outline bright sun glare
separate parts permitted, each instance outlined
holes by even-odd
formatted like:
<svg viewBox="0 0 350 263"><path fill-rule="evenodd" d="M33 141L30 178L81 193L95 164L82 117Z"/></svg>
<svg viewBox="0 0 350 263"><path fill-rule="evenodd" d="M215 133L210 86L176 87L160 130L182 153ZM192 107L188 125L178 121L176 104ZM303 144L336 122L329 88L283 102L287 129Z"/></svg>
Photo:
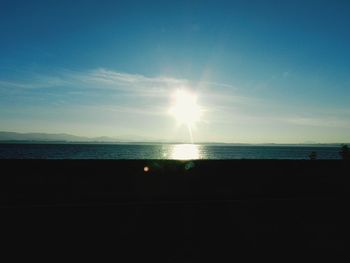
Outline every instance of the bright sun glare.
<svg viewBox="0 0 350 263"><path fill-rule="evenodd" d="M192 144L179 144L181 145L177 145L173 146L171 157L171 159L182 160L191 160L198 159L201 157L199 149L200 148L196 145Z"/></svg>
<svg viewBox="0 0 350 263"><path fill-rule="evenodd" d="M197 122L200 120L201 114L201 110L198 104L197 103L197 96L194 94L186 90L180 89L176 91L174 98L174 105L171 107L170 112L176 119L179 124L187 125L190 129Z"/></svg>

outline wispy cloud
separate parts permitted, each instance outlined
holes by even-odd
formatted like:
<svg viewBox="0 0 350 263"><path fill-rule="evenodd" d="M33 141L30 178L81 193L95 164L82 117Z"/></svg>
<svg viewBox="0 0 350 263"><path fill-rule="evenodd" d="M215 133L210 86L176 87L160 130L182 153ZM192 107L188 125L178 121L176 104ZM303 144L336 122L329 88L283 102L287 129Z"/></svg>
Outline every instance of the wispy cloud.
<svg viewBox="0 0 350 263"><path fill-rule="evenodd" d="M101 68L83 72L65 71L57 73L54 75L42 75L34 74L29 78L21 79L20 77L16 80L0 80L0 88L4 91L11 89L20 89L24 90L50 88L63 86L73 91L81 89L90 90L99 90L103 89L108 90L113 90L125 93L132 93L138 96L155 96L160 95L172 88L180 87L189 85L189 81L185 79L180 79L168 77L148 77L138 74L131 74L113 71Z"/></svg>
<svg viewBox="0 0 350 263"><path fill-rule="evenodd" d="M130 93L137 93L139 96L156 95L172 88L183 86L188 86L189 81L184 79L179 79L167 77L147 77L142 75L136 74L131 74L118 72L105 69L101 68L102 69L97 69L86 72L74 73L70 73L66 75L69 79L81 85L96 89L110 89Z"/></svg>
<svg viewBox="0 0 350 263"><path fill-rule="evenodd" d="M23 80L20 76L18 80L0 80L0 88L3 90L14 89L14 88L27 90L45 88L53 87L58 86L68 85L73 84L68 82L68 79L63 77L57 76L38 75L34 75L30 78L25 78Z"/></svg>
<svg viewBox="0 0 350 263"><path fill-rule="evenodd" d="M322 117L289 117L291 118L282 119L286 122L292 124L303 126L321 127L338 128L350 128L350 121L343 119L338 118Z"/></svg>
<svg viewBox="0 0 350 263"><path fill-rule="evenodd" d="M75 71L63 70L50 75L48 74L26 74L24 78L19 75L16 80L0 80L0 101L7 102L2 105L9 105L10 100L20 104L22 109L27 106L32 107L41 107L44 103L49 107L55 107L59 106L63 107L76 108L79 112L83 108L87 111L93 111L104 112L111 114L116 113L154 115L160 115L160 112L166 112L171 95L177 88L190 86L190 81L185 79L181 79L163 76L149 77L138 74L132 74L119 72L101 68L87 71Z"/></svg>
<svg viewBox="0 0 350 263"><path fill-rule="evenodd" d="M167 97L171 91L182 87L193 88L197 88L204 91L202 95L224 100L228 100L231 98L237 100L237 96L231 93L237 89L231 85L227 84L207 81L198 83L192 83L188 80L164 76L149 77L138 74L132 74L114 71L102 68L86 71L72 71L66 70L49 75L37 74L32 74L31 77L22 78L19 76L17 80L0 80L0 92L5 93L12 91L29 91L41 90L44 94L50 88L65 87L61 94L73 96L79 94L85 94L85 95L103 90L121 95L128 95L138 97L149 97L153 98L160 97Z"/></svg>
<svg viewBox="0 0 350 263"><path fill-rule="evenodd" d="M132 74L99 68L86 71L74 71L64 70L51 74L32 74L25 78L18 77L16 81L12 80L0 79L0 94L17 96L17 98L26 97L39 102L50 101L51 105L58 106L67 106L81 109L82 107L103 112L133 114L158 115L165 112L172 92L181 87L187 87L196 89L208 116L213 116L212 122L232 123L234 121L260 123L262 119L277 123L286 123L301 126L336 127L350 127L349 121L341 117L339 113L334 116L326 116L320 112L311 117L298 116L290 114L297 109L288 110L275 104L271 104L261 99L252 97L246 97L239 94L239 88L229 84L207 81L195 83L185 79L163 76L150 77L139 74Z"/></svg>

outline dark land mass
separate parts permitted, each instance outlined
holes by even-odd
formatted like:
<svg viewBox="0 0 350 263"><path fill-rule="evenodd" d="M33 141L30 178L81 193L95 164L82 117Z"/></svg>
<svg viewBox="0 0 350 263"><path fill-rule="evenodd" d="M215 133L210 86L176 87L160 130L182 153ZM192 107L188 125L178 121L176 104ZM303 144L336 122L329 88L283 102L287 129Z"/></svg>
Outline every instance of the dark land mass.
<svg viewBox="0 0 350 263"><path fill-rule="evenodd" d="M39 237L39 243L33 243L42 250L52 250L52 241L62 237L65 243L84 254L100 246L105 250L126 254L130 263L142 258L168 262L201 262L232 261L239 254L251 255L255 254L271 256L282 253L284 258L305 253L316 257L328 252L334 257L345 254L345 247L348 206L350 161L284 161L264 160L180 161L132 160L128 161L98 160L0 160L1 169L0 184L0 202L3 211L10 208L59 207L52 216L47 215L32 217L26 213L18 218L15 230L11 235L16 245L20 242L25 245L33 242L32 236ZM74 214L75 209L84 207L96 208L92 211L84 211L82 216ZM63 207L72 209L73 214L66 216ZM147 165L149 172L143 171ZM84 247L79 251L77 245Z"/></svg>

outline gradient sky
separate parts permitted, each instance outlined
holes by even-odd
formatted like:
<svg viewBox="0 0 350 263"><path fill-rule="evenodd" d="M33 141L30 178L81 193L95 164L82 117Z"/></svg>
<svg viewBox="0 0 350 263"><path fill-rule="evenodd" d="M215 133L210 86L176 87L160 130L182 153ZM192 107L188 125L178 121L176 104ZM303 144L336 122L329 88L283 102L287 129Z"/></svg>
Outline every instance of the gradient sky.
<svg viewBox="0 0 350 263"><path fill-rule="evenodd" d="M168 113L174 91L180 87L186 87L198 94L198 102L204 110L202 118L193 131L195 141L258 143L350 142L350 1L322 0L284 1L280 0L210 1L124 1L0 0L0 131L67 133L86 136L110 136L134 139L150 139L174 141L189 139L187 128L176 124L175 120Z"/></svg>

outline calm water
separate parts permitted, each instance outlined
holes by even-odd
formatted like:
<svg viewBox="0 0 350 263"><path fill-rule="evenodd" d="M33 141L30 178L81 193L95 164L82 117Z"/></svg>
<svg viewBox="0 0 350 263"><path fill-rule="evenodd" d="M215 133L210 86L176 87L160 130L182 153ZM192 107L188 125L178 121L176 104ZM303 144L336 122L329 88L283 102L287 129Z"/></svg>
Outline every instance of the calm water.
<svg viewBox="0 0 350 263"><path fill-rule="evenodd" d="M313 151L317 152L317 159L339 159L339 147L322 147L282 146L224 146L202 145L176 144L139 145L93 144L0 144L0 159L184 159L182 160L191 159L308 159L308 155Z"/></svg>

